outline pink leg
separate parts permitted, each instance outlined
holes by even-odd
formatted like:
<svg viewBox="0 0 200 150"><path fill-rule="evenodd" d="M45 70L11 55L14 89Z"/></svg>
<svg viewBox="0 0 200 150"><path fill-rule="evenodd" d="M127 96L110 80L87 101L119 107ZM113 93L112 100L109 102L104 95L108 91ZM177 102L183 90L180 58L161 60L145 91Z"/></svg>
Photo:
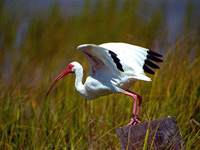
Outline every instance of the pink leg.
<svg viewBox="0 0 200 150"><path fill-rule="evenodd" d="M128 124L127 126L132 125L134 125L141 122L138 120L138 119L141 106L142 98L143 97L137 94L132 92L133 91L128 90L126 91L121 92L123 93L130 96L134 98L133 112L131 120ZM137 115L136 112L137 98L139 99L139 103L137 111ZM136 117L135 115L136 113Z"/></svg>
<svg viewBox="0 0 200 150"><path fill-rule="evenodd" d="M137 110L136 118L140 117L139 116L139 114L141 106L142 100L142 96L138 95L137 96L139 100L139 102Z"/></svg>

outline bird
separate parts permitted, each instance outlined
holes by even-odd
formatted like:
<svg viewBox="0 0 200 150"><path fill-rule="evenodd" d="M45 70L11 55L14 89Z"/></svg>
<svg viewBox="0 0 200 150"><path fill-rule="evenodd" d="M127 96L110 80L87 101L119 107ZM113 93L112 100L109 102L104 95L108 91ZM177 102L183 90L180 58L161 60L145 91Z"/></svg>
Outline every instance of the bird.
<svg viewBox="0 0 200 150"><path fill-rule="evenodd" d="M83 68L81 64L75 61L69 64L65 70L60 74L56 78L51 84L46 94L47 96L56 82L65 76L70 73L75 73L76 77L75 82L75 87L78 92L84 97L88 100L92 100L102 96L105 96L114 93L121 93L132 97L134 100L132 115L131 120L126 126L134 125L140 123L139 118L139 114L142 102L142 96L133 92L129 89L137 80L150 82L151 78L144 73L155 74L152 69L159 69L159 66L155 63L159 62L163 62L161 54L145 48L126 43L116 42L111 42L109 43L104 43L99 45L91 44L84 44L77 47L77 50L83 54L90 63L90 72L83 85L82 81L83 77ZM139 100L138 106L137 108L137 100ZM136 106L138 111L136 113Z"/></svg>

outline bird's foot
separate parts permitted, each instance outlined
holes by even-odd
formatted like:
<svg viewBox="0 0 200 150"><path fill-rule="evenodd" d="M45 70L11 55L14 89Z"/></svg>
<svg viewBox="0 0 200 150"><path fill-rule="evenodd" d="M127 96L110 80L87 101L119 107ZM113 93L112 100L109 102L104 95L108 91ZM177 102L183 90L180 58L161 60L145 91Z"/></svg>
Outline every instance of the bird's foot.
<svg viewBox="0 0 200 150"><path fill-rule="evenodd" d="M138 118L131 118L131 121L126 125L128 126L133 125L137 125L135 124L141 123Z"/></svg>

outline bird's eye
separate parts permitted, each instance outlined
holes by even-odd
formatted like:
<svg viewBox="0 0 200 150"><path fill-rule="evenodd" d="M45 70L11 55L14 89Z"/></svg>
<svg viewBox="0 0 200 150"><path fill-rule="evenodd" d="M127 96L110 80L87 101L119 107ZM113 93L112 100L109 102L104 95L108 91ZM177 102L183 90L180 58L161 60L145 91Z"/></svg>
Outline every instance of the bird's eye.
<svg viewBox="0 0 200 150"><path fill-rule="evenodd" d="M71 69L71 66L68 67Z"/></svg>

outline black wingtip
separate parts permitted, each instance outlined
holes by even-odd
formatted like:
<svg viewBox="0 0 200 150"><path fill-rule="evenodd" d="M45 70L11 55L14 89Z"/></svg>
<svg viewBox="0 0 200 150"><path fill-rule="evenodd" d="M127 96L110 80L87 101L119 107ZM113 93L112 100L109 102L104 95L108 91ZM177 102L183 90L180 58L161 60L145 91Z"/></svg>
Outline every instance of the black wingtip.
<svg viewBox="0 0 200 150"><path fill-rule="evenodd" d="M158 58L151 55L147 55L147 58L153 61L158 62L163 62L163 60Z"/></svg>
<svg viewBox="0 0 200 150"><path fill-rule="evenodd" d="M147 55L148 53L147 58L144 62L144 67L143 65L144 72L146 72L150 74L155 74L149 67L156 69L159 69L159 66L158 66L151 61L158 62L163 62L163 60L159 58L156 57L161 57L163 56L159 54L150 50L148 50L147 53Z"/></svg>
<svg viewBox="0 0 200 150"><path fill-rule="evenodd" d="M151 74L155 74L151 69L144 64L143 67L144 71L147 73Z"/></svg>
<svg viewBox="0 0 200 150"><path fill-rule="evenodd" d="M159 66L158 66L149 60L147 58L145 61L145 64L152 68L157 69L159 69Z"/></svg>
<svg viewBox="0 0 200 150"><path fill-rule="evenodd" d="M147 51L148 54L153 56L162 57L162 55L150 50Z"/></svg>

